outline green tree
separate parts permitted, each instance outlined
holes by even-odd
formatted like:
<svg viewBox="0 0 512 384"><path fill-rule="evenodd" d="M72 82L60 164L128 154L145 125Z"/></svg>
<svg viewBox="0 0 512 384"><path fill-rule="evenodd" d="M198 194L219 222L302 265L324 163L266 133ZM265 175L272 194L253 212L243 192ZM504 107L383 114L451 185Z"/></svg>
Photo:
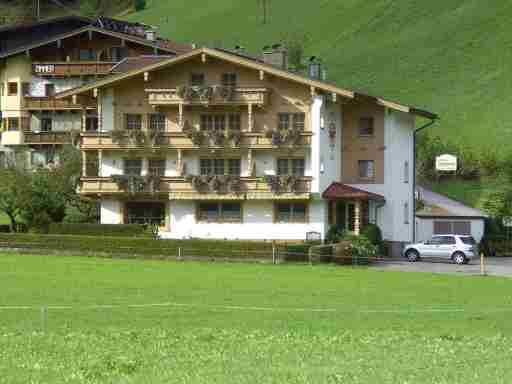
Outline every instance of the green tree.
<svg viewBox="0 0 512 384"><path fill-rule="evenodd" d="M134 0L134 7L136 11L140 11L145 9L146 7L146 0Z"/></svg>
<svg viewBox="0 0 512 384"><path fill-rule="evenodd" d="M29 173L21 166L16 166L14 162L13 162L0 169L0 180L3 180L0 184L0 210L6 214L9 217L11 229L13 232L17 230L18 218L20 215L24 206L23 196L25 195L25 191L29 186Z"/></svg>

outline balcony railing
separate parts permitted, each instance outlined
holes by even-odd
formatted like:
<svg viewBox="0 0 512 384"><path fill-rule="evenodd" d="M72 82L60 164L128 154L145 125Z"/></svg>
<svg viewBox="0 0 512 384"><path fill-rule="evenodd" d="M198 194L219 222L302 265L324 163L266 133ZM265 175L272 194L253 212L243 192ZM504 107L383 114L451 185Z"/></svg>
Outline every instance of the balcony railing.
<svg viewBox="0 0 512 384"><path fill-rule="evenodd" d="M145 90L148 95L148 100L151 105L177 105L181 104L186 105L246 105L251 104L260 105L264 105L268 103L269 95L269 90L266 88L234 88L219 86L208 86L200 87L185 86L181 87L168 89L147 89Z"/></svg>
<svg viewBox="0 0 512 384"><path fill-rule="evenodd" d="M43 63L34 63L32 66L33 74L40 76L71 76L94 75L105 75L109 73L112 68L116 63L114 62L47 62Z"/></svg>
<svg viewBox="0 0 512 384"><path fill-rule="evenodd" d="M194 142L185 133L179 132L167 132L157 135L151 143L143 143L133 140L126 134L121 139L118 137L113 138L111 133L103 132L104 133L90 132L82 133L81 144L82 149L135 149L150 146L156 148L196 149L203 148L240 148L271 149L279 147L273 144L272 138L268 138L261 132L245 132L241 131L239 141L225 139L222 145L217 145L205 136L200 145ZM300 140L293 144L294 148L309 147L311 144L312 133L308 132L301 133Z"/></svg>
<svg viewBox="0 0 512 384"><path fill-rule="evenodd" d="M81 183L80 193L86 195L96 195L100 194L111 195L118 195L134 193L151 194L165 194L166 199L191 200L207 200L232 199L243 200L248 199L252 200L265 199L307 199L310 197L311 183L311 178L307 177L299 178L296 182L294 188L276 191L268 181L263 178L241 177L236 191L233 191L228 188L199 190L197 184L189 177L161 177L157 181L151 180L152 185L142 185L140 189L130 190L129 182L123 183L115 181L115 177L82 177Z"/></svg>
<svg viewBox="0 0 512 384"><path fill-rule="evenodd" d="M38 132L26 131L24 134L24 143L27 144L70 144L72 141L72 136L71 132Z"/></svg>
<svg viewBox="0 0 512 384"><path fill-rule="evenodd" d="M89 109L95 109L97 106L96 101L92 99L84 99L78 100L76 104L71 100L65 99L57 99L50 97L31 97L27 96L23 98L23 108L27 110L69 110L86 108Z"/></svg>

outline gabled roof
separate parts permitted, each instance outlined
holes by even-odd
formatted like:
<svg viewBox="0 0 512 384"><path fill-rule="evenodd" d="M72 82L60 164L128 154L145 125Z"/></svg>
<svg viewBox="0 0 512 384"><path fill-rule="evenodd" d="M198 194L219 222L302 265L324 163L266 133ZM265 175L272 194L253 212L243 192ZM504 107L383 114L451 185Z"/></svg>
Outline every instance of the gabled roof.
<svg viewBox="0 0 512 384"><path fill-rule="evenodd" d="M432 119L438 119L437 115L430 112L383 99L362 94L349 90L341 88L333 84L327 82L309 78L280 68L251 59L247 57L224 50L202 47L170 59L125 73L111 76L89 84L66 91L56 95L57 98L62 98L89 91L95 88L100 88L138 75L172 66L201 55L205 55L249 68L262 71L271 75L300 83L317 89L326 92L332 93L348 99L353 99L359 96L373 99L378 104L391 109L407 113L411 113Z"/></svg>
<svg viewBox="0 0 512 384"><path fill-rule="evenodd" d="M90 22L86 25L63 33L55 34L49 37L44 35L40 40L34 41L0 53L0 58L3 58L22 53L28 50L40 47L59 40L71 37L90 31L119 38L121 39L161 50L168 53L179 54L187 52L193 48L189 45L176 43L169 40L158 38L154 40L149 40L139 33L132 32L127 33L129 27L123 21L123 27L112 27L113 23L107 28L104 21L100 22L101 18L96 21L90 19L82 18L78 18L78 20ZM70 17L66 18L52 19L45 22L35 23L29 25L17 26L19 28L29 28L33 26L48 24L57 21L63 21L74 20L75 17ZM134 24L135 27L140 24ZM16 27L12 27L14 31Z"/></svg>
<svg viewBox="0 0 512 384"><path fill-rule="evenodd" d="M350 199L359 200L374 200L383 201L385 200L384 196L367 191L344 184L338 182L334 182L322 193L322 198L330 200L346 200Z"/></svg>
<svg viewBox="0 0 512 384"><path fill-rule="evenodd" d="M489 216L482 211L471 207L469 207L458 201L449 198L443 195L434 192L422 187L418 187L417 191L419 195L419 199L425 204L425 207L416 213L416 217L430 218L428 217L445 218L485 218Z"/></svg>
<svg viewBox="0 0 512 384"><path fill-rule="evenodd" d="M113 67L112 66L111 73L113 74L126 73L138 69L146 67L153 64L158 63L165 60L167 60L172 56L152 55L141 55L143 56L129 57L125 58Z"/></svg>

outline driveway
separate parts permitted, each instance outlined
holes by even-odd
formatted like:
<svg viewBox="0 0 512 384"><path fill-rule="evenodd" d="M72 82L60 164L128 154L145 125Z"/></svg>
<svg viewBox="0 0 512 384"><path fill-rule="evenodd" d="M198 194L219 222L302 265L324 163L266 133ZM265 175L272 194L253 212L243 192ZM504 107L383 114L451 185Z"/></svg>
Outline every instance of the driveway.
<svg viewBox="0 0 512 384"><path fill-rule="evenodd" d="M436 259L422 259L422 261L413 263L403 260L384 261L373 264L373 267L378 269L409 272L423 272L449 274L476 275L480 275L480 260L472 260L470 264L466 265L457 265L449 262ZM486 270L488 275L495 276L512 277L512 258L486 258Z"/></svg>

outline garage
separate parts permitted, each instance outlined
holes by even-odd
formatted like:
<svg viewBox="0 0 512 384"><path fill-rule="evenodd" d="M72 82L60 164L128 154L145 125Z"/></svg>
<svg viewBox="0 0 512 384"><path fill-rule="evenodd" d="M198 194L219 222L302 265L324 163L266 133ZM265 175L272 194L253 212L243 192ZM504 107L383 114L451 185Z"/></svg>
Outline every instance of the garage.
<svg viewBox="0 0 512 384"><path fill-rule="evenodd" d="M471 235L478 242L480 242L485 232L485 220L487 216L483 211L473 208L440 194L434 192L422 187L418 187L416 192L417 200L419 200L422 207L416 212L415 227L415 241L424 241L429 239L434 235L450 234L467 235Z"/></svg>

